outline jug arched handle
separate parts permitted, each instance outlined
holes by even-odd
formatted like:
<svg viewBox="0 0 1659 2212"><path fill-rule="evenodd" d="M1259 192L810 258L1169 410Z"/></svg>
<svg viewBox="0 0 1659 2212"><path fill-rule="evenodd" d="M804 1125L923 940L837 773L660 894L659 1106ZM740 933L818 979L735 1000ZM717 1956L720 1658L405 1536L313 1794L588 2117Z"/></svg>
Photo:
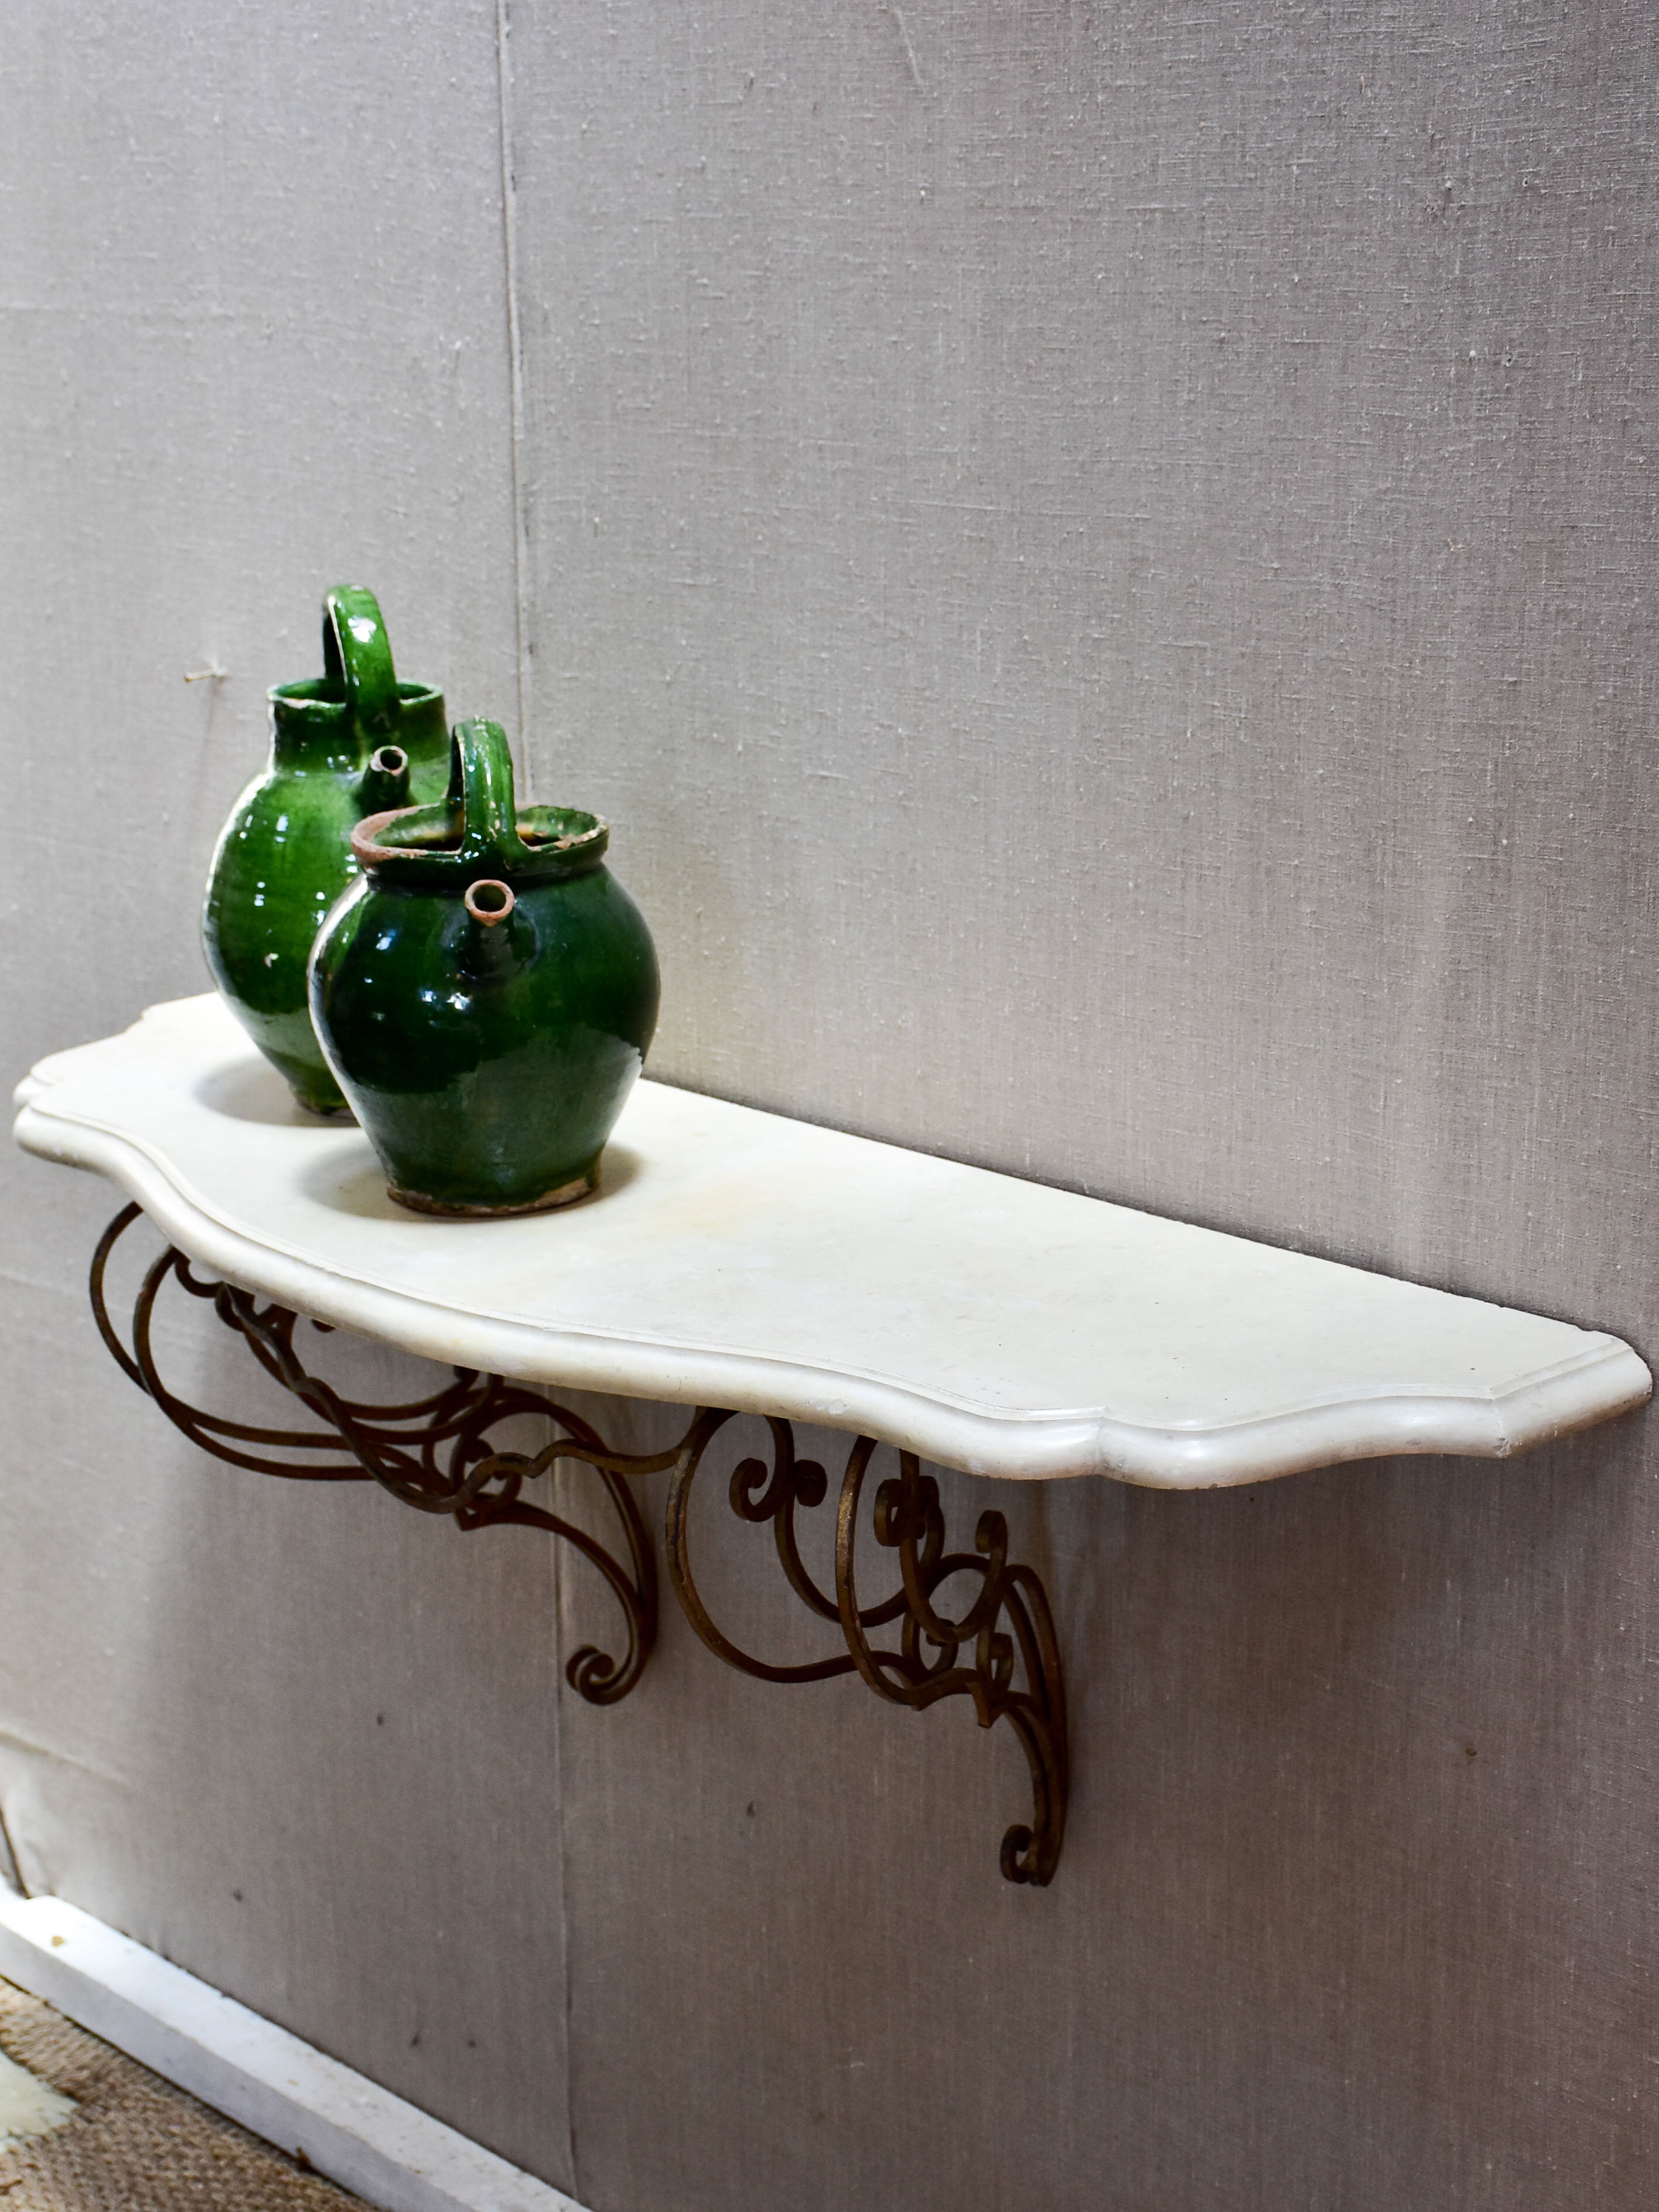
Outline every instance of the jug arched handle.
<svg viewBox="0 0 1659 2212"><path fill-rule="evenodd" d="M502 726L489 720L470 720L456 723L452 732L452 767L448 800L452 814L461 815L461 854L471 861L493 856L507 869L532 857L518 830L513 765L508 742Z"/></svg>
<svg viewBox="0 0 1659 2212"><path fill-rule="evenodd" d="M395 669L383 617L374 592L361 586L339 586L326 592L323 605L322 635L325 678L343 684L347 701L364 732L381 733L392 727L399 702Z"/></svg>

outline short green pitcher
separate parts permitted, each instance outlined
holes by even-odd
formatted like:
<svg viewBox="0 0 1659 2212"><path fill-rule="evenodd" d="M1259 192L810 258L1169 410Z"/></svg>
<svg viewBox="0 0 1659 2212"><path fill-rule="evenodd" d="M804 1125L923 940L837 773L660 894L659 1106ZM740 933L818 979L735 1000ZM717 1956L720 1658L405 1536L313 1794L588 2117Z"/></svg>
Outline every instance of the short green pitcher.
<svg viewBox="0 0 1659 2212"><path fill-rule="evenodd" d="M416 801L441 799L447 787L449 752L443 694L425 685L398 683L381 612L374 594L362 586L342 586L327 592L323 603L324 676L269 690L272 747L268 767L244 790L218 841L206 887L202 926L206 959L221 992L265 1055L283 1074L301 1105L320 1114L339 1111L346 1103L318 1047L306 1001L306 968L316 930L329 908L357 872L349 834L361 817Z"/></svg>
<svg viewBox="0 0 1659 2212"><path fill-rule="evenodd" d="M637 907L605 865L609 827L595 815L561 807L515 805L511 756L500 726L465 720L454 727L448 802L386 813L358 823L351 840L362 877L334 906L317 938L309 970L312 1019L331 1070L385 1166L392 1197L422 1212L465 1216L519 1215L573 1203L596 1188L599 1156L641 1067L655 1028L660 985L653 941Z"/></svg>

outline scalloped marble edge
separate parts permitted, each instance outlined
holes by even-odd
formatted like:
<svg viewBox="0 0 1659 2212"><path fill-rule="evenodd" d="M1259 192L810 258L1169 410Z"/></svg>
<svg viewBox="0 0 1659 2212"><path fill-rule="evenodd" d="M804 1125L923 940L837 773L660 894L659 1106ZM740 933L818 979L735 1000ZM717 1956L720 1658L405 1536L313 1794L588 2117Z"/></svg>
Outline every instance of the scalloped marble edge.
<svg viewBox="0 0 1659 2212"><path fill-rule="evenodd" d="M1407 1454L1503 1458L1631 1411L1651 1396L1652 1375L1632 1346L1607 1334L1589 1333L1582 1354L1526 1376L1503 1393L1348 1395L1245 1422L1152 1428L1086 1413L1000 1415L915 1392L882 1378L700 1347L524 1324L471 1314L337 1273L274 1244L258 1243L183 1195L148 1149L107 1127L51 1114L52 1060L46 1060L17 1088L16 1141L36 1157L101 1173L139 1203L157 1227L204 1270L334 1327L390 1342L417 1355L557 1387L786 1418L876 1437L974 1475L1030 1480L1097 1474L1144 1486L1179 1489L1239 1486L1352 1461Z"/></svg>

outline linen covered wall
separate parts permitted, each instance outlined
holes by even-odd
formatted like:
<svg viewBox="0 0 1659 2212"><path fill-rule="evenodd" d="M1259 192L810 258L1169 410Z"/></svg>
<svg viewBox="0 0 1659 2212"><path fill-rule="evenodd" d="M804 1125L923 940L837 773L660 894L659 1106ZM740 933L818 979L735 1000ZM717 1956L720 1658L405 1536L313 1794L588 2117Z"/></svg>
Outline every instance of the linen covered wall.
<svg viewBox="0 0 1659 2212"><path fill-rule="evenodd" d="M201 985L192 904L216 825L258 757L264 684L307 672L320 585L355 571L380 588L404 668L521 732L535 793L599 808L664 952L663 1078L1607 1328L1654 1352L1654 846L1644 809L1652 677L1655 27L1638 7L1030 5L398 8L350 22L320 7L57 10L19 9L4 92L6 749L15 804L3 995L14 1066ZM1062 2212L1644 2205L1653 2179L1655 1486L1644 1417L1509 1465L1397 1461L1209 1497L1048 1486L1012 1498L1016 1537L1055 1598L1074 1708L1073 1820L1052 1891L1006 1890L991 1845L1019 1803L1018 1755L955 1713L908 1720L846 1681L785 1692L726 1675L673 1617L641 1691L606 1714L562 1690L561 1656L606 1621L580 1576L515 1532L455 1540L374 1498L288 1493L196 1460L102 1360L79 1277L110 1194L9 1158L3 1279L11 1430L0 1468L0 1811L25 1880L61 1892L606 2212L1039 2205ZM720 1601L757 1647L812 1648L732 1534L709 1525ZM189 1315L165 1349L200 1395L239 1390L240 1370ZM605 1411L624 1437L659 1433L659 1413ZM948 1480L958 1526L991 1494Z"/></svg>

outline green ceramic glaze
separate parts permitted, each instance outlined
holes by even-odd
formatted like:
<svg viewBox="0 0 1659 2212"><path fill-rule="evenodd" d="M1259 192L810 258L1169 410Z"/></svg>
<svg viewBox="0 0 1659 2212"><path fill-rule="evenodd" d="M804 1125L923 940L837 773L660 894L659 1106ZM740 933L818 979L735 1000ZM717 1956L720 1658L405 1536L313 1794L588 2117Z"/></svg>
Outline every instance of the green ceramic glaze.
<svg viewBox="0 0 1659 2212"><path fill-rule="evenodd" d="M306 966L318 924L356 873L349 833L361 817L416 800L439 800L447 788L449 754L442 694L430 687L398 683L380 610L373 594L360 586L330 590L323 603L324 677L274 687L269 693L272 738L269 766L244 790L217 843L205 893L202 931L207 961L222 994L305 1107L325 1113L340 1110L345 1103L318 1048L306 1002Z"/></svg>
<svg viewBox="0 0 1659 2212"><path fill-rule="evenodd" d="M311 1014L330 1066L386 1167L392 1196L420 1210L455 1214L526 1213L572 1201L595 1188L599 1157L641 1066L654 1030L660 988L653 942L638 908L604 865L608 827L593 815L561 808L515 805L510 753L499 725L474 720L456 725L448 802L365 820L352 836L362 877L338 902L319 933L311 964Z"/></svg>

